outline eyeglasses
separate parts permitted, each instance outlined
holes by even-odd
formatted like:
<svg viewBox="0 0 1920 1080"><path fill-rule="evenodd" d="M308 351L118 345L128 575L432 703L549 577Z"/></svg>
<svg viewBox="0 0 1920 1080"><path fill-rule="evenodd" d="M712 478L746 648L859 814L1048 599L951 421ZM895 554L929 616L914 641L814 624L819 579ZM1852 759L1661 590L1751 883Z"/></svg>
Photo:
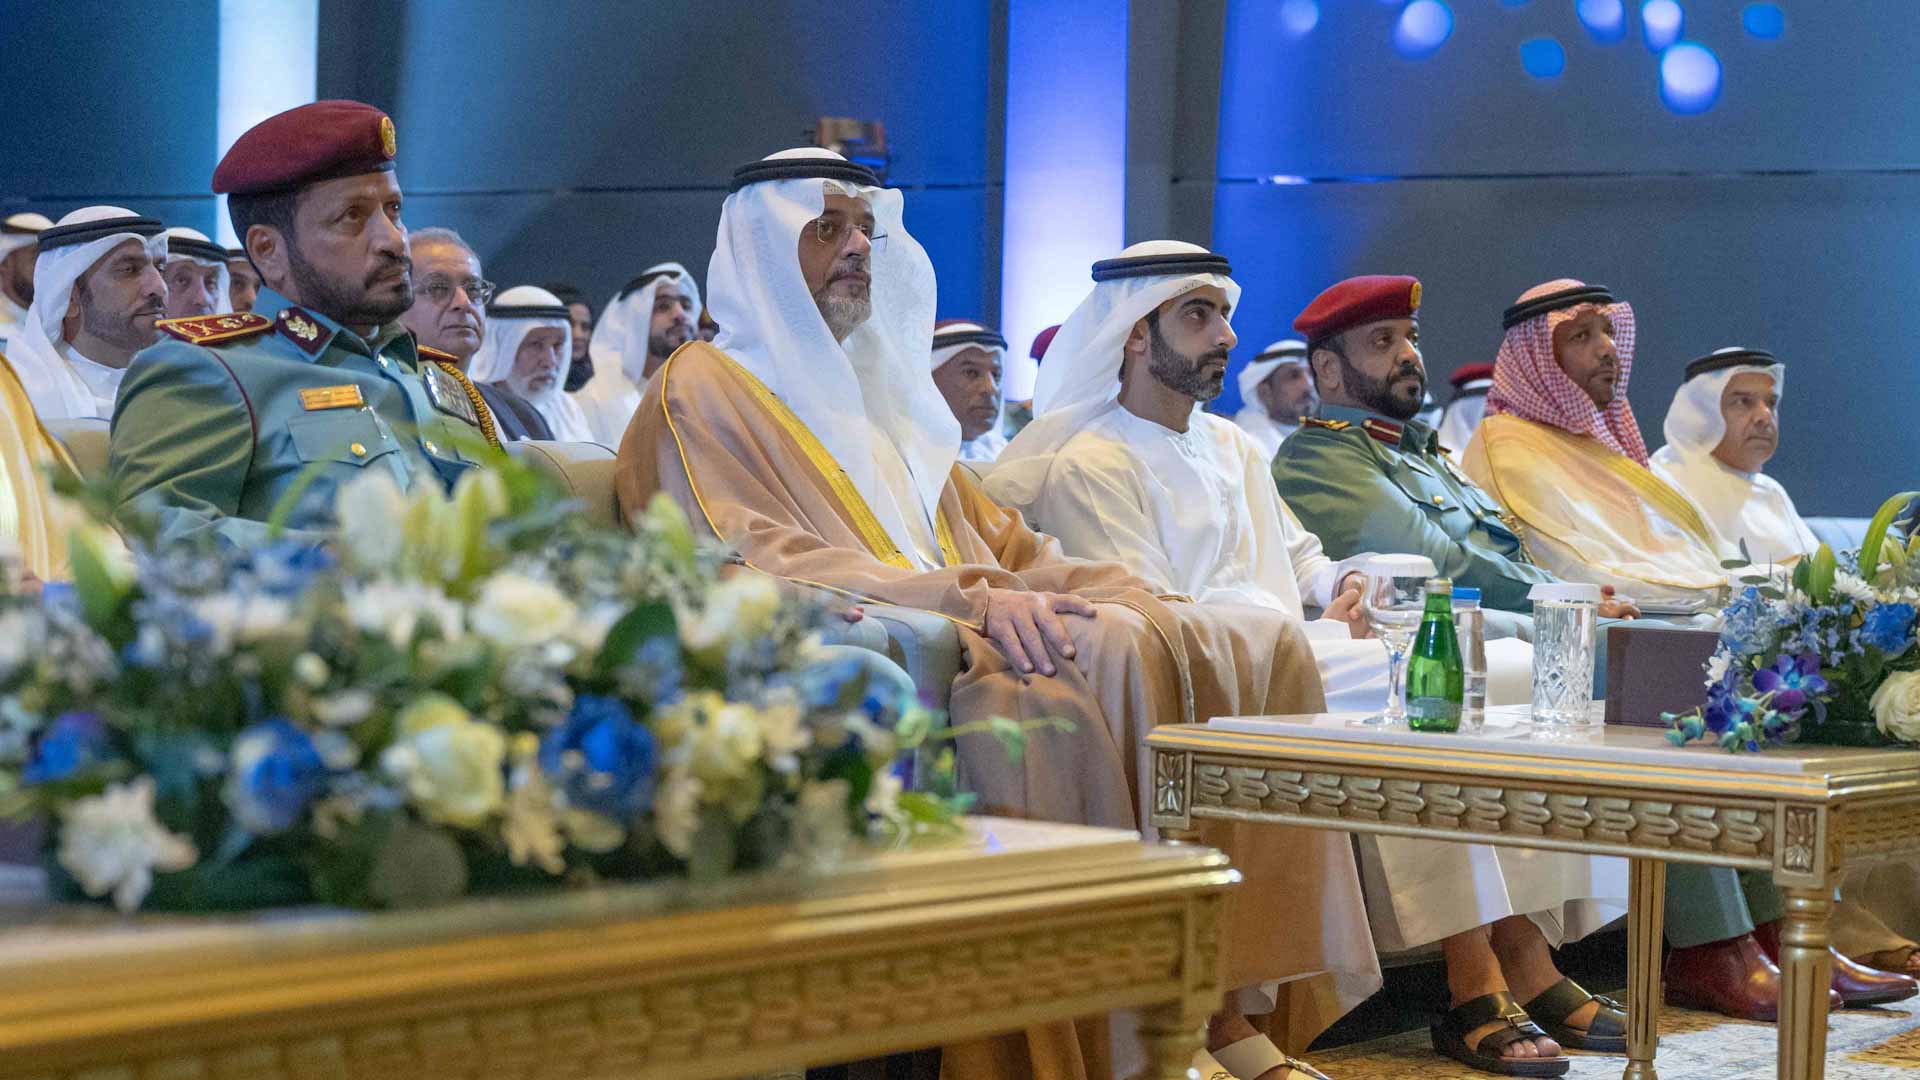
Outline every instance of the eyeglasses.
<svg viewBox="0 0 1920 1080"><path fill-rule="evenodd" d="M848 223L838 218L830 217L819 217L810 222L809 227L815 239L822 245L838 249L847 237ZM863 234L874 251L884 251L887 238L886 234L873 232L875 225L865 221L850 226Z"/></svg>
<svg viewBox="0 0 1920 1080"><path fill-rule="evenodd" d="M471 305L484 307L496 295L496 284L478 278L470 279L456 284L443 278L431 278L424 283L423 290L434 305L444 307L450 302L456 289L464 290Z"/></svg>

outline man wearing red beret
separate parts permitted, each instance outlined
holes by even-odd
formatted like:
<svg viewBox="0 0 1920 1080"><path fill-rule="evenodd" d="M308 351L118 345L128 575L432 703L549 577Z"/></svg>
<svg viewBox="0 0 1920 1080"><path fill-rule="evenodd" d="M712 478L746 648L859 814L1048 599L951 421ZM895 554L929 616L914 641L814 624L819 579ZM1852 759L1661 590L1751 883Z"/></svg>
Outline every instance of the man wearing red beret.
<svg viewBox="0 0 1920 1080"><path fill-rule="evenodd" d="M266 520L283 497L313 469L311 482L287 523L298 534L316 540L330 524L335 489L368 469L384 470L403 489L417 483L450 483L469 466L466 448L477 442L478 410L462 381L418 367L414 340L398 320L414 299L391 121L382 111L355 101L321 101L273 116L241 135L213 173L213 191L229 194L229 214L263 283L251 312L163 321L165 337L136 356L121 389L110 439L110 473L122 493L124 513L136 502L158 516L162 540L211 533L241 544L266 537Z"/></svg>
<svg viewBox="0 0 1920 1080"><path fill-rule="evenodd" d="M1458 585L1481 589L1486 608L1523 613L1532 610L1526 595L1533 584L1556 580L1552 574L1533 564L1497 503L1469 481L1442 449L1431 428L1415 419L1426 394L1426 374L1419 344L1420 281L1406 276L1363 276L1342 281L1319 295L1293 323L1309 343L1309 363L1323 401L1322 418L1311 420L1283 444L1272 471L1282 497L1336 560L1368 550L1422 553ZM1601 609L1609 617L1631 613L1631 604L1609 598Z"/></svg>

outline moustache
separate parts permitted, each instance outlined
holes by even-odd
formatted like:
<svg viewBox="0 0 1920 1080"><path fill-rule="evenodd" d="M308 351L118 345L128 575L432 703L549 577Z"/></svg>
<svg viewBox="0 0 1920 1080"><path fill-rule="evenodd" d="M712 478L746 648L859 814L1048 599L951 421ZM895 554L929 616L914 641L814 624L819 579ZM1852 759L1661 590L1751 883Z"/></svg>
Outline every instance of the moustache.
<svg viewBox="0 0 1920 1080"><path fill-rule="evenodd" d="M409 279L411 271L411 259L403 256L384 256L382 265L367 274L366 283L369 287L391 276L397 276L403 279Z"/></svg>

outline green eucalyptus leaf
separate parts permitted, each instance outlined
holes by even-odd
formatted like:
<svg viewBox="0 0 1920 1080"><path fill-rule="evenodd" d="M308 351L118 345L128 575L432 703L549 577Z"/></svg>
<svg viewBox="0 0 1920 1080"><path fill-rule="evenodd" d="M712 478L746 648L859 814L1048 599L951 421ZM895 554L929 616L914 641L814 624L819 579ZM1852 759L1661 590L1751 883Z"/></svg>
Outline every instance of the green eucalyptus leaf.
<svg viewBox="0 0 1920 1080"><path fill-rule="evenodd" d="M664 637L677 640L678 634L676 617L671 606L663 601L656 600L640 604L623 616L609 629L596 662L596 672L603 678L609 676L622 665L629 662L643 645L656 638Z"/></svg>
<svg viewBox="0 0 1920 1080"><path fill-rule="evenodd" d="M459 845L444 831L418 824L406 818L397 818L374 859L367 883L368 895L373 902L383 907L400 908L422 907L455 900L467 891L468 873L465 857Z"/></svg>

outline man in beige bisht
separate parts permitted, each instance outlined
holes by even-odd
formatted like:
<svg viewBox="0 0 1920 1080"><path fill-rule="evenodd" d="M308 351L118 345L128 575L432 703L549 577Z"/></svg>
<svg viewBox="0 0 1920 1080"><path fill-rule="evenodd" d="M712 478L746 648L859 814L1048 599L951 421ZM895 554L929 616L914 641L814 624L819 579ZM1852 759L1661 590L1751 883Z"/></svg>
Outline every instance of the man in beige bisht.
<svg viewBox="0 0 1920 1080"><path fill-rule="evenodd" d="M44 429L19 378L4 356L0 356L0 552L15 557L26 574L40 581L65 581L71 576L65 532L83 520L74 507L54 497L50 487L51 472L76 474L77 468L64 447Z"/></svg>
<svg viewBox="0 0 1920 1080"><path fill-rule="evenodd" d="M1715 551L1713 531L1692 502L1651 470L1644 441L1626 395L1634 357L1635 322L1632 308L1604 288L1562 278L1528 290L1503 314L1504 338L1497 357L1485 418L1466 450L1463 466L1469 477L1509 511L1534 561L1563 579L1612 586L1647 609L1710 610L1728 578Z"/></svg>
<svg viewBox="0 0 1920 1080"><path fill-rule="evenodd" d="M825 150L786 151L736 171L707 281L721 337L683 346L652 381L620 448L616 485L623 513L632 514L662 490L757 569L867 600L933 611L956 622L967 657L948 706L956 723L992 717L1069 719L1074 731L1037 735L1018 764L987 737L962 740L961 770L985 812L1125 828L1142 824L1141 743L1152 725L1221 715L1314 712L1325 704L1300 624L1261 609L1203 609L1171 599L1117 565L1076 561L986 498L955 464L960 428L928 371L936 282L926 253L902 227L900 192L880 189L869 171ZM1377 986L1378 976L1349 842L1305 830L1225 828L1207 838L1230 851L1246 882L1231 895L1222 934L1223 974L1229 987L1286 980L1287 1037L1300 1046L1334 1018L1324 972ZM1090 1023L1069 1039L1054 1031L948 1049L948 1076L1105 1077L1110 1065ZM1254 1037L1242 1015L1271 1001L1257 989L1240 992L1209 1032L1210 1049ZM1283 1059L1243 1080L1280 1080L1293 1074Z"/></svg>

